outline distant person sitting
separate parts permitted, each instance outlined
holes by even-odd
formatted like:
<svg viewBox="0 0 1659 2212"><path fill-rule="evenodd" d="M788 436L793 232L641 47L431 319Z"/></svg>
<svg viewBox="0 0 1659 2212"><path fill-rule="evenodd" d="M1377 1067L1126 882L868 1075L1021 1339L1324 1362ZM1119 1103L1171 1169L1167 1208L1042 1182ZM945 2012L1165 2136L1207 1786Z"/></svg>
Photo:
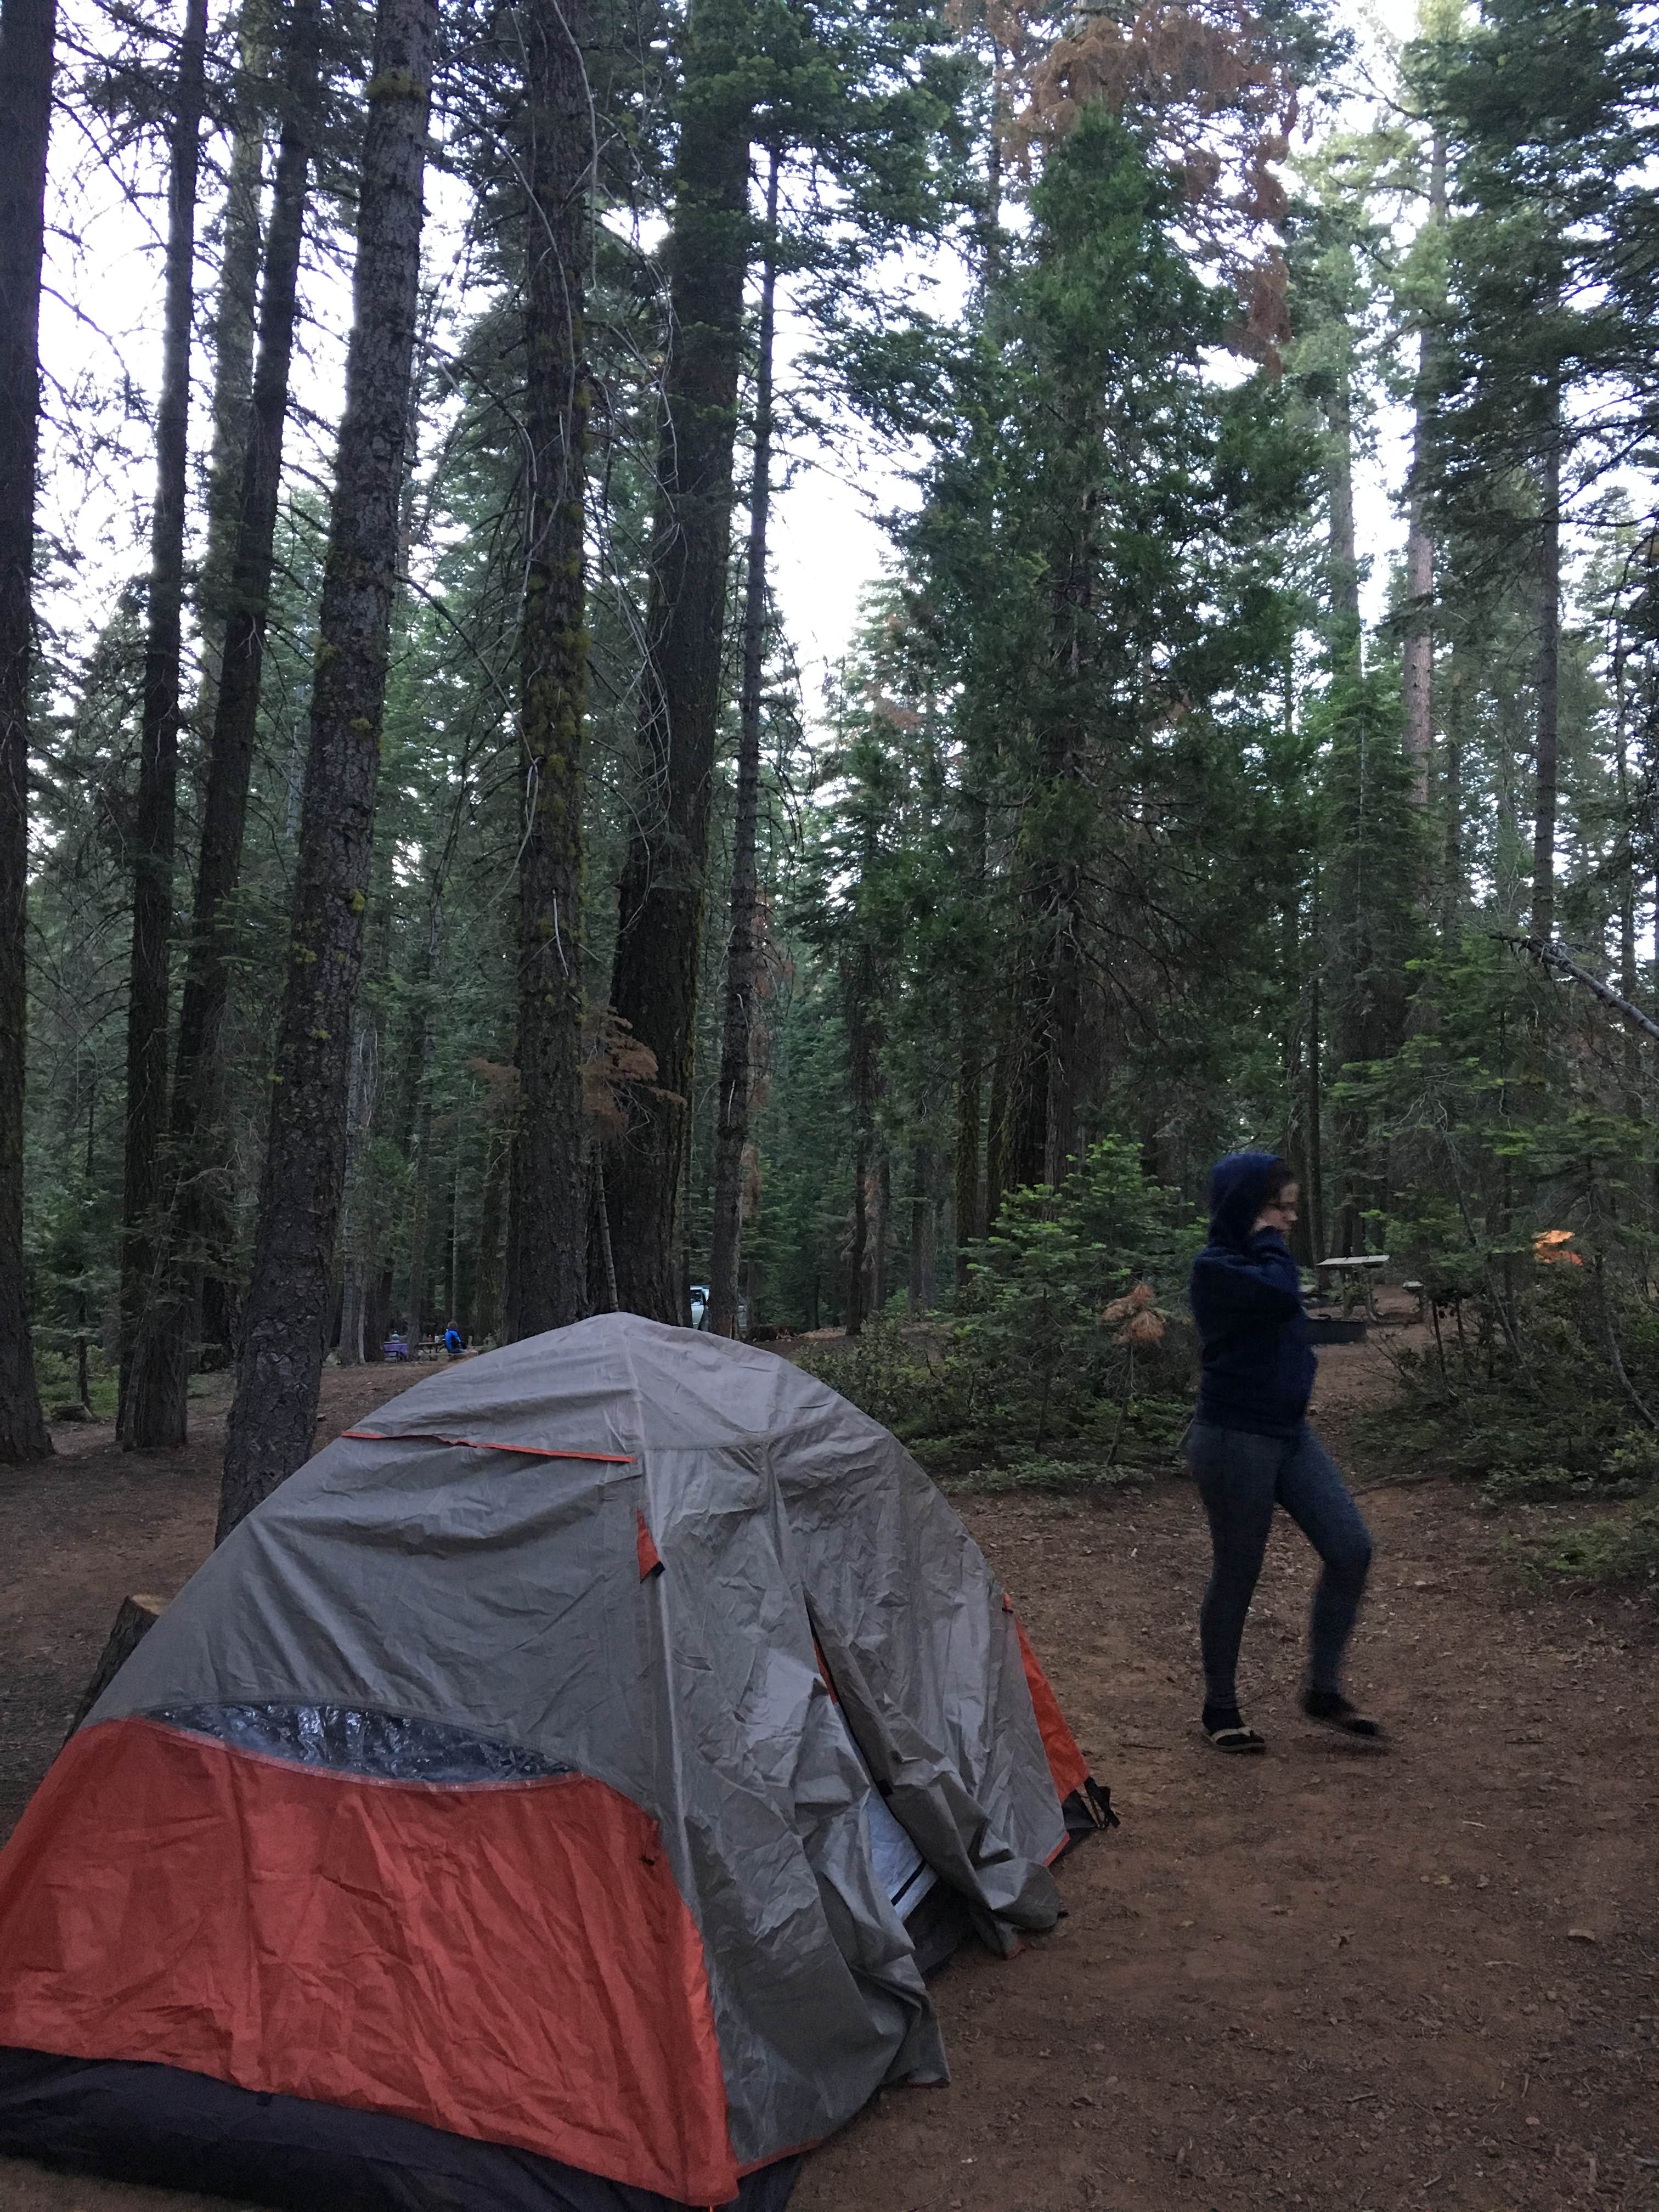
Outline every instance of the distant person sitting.
<svg viewBox="0 0 1659 2212"><path fill-rule="evenodd" d="M1245 1622L1262 1565L1276 1505L1283 1507L1313 1545L1324 1565L1312 1606L1310 1666L1302 1708L1309 1718L1354 1737L1380 1740L1382 1729L1349 1703L1341 1686L1341 1668L1364 1589L1371 1558L1370 1536L1341 1476L1305 1419L1316 1370L1296 1265L1285 1238L1297 1218L1298 1187L1286 1163L1269 1152L1243 1152L1224 1158L1212 1171L1210 1241L1194 1264L1188 1292L1202 1349L1199 1400L1186 1451L1211 1528L1214 1563L1199 1618L1206 1691L1201 1727L1211 1743L1226 1753L1261 1753L1266 1741L1243 1723L1237 1703L1236 1672Z"/></svg>
<svg viewBox="0 0 1659 2212"><path fill-rule="evenodd" d="M465 1341L458 1325L453 1321L447 1326L444 1340L448 1355L452 1359L459 1356L465 1348Z"/></svg>

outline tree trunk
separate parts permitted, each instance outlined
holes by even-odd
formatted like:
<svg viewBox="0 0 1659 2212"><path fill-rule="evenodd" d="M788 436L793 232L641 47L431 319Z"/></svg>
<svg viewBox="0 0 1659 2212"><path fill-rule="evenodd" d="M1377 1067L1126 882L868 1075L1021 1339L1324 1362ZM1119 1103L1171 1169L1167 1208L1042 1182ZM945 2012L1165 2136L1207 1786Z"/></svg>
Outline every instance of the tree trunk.
<svg viewBox="0 0 1659 2212"><path fill-rule="evenodd" d="M378 1277L374 1279L364 1328L364 1357L366 1364L385 1364L384 1346L390 1321L392 1284L390 1268L383 1266Z"/></svg>
<svg viewBox="0 0 1659 2212"><path fill-rule="evenodd" d="M769 156L757 355L737 784L723 1048L717 1098L711 1297L713 1332L731 1338L738 1333L743 1174L750 1115L752 1005L757 962L756 854L765 635L767 538L769 501L779 157L775 148Z"/></svg>
<svg viewBox="0 0 1659 2212"><path fill-rule="evenodd" d="M1553 941L1555 922L1555 843L1557 822L1560 600L1560 402L1559 386L1552 393L1551 419L1540 473L1540 531L1539 570L1539 645L1536 685L1535 782L1532 933L1546 944Z"/></svg>
<svg viewBox="0 0 1659 2212"><path fill-rule="evenodd" d="M1318 910L1317 880L1315 877L1311 938L1313 954L1310 974L1306 1078L1306 1147L1308 1185L1305 1195L1310 1247L1316 1266L1326 1256L1326 1217L1323 1169L1322 996L1317 955L1320 929Z"/></svg>
<svg viewBox="0 0 1659 2212"><path fill-rule="evenodd" d="M179 52L170 143L162 362L157 413L157 477L153 516L136 823L134 900L127 1032L122 1255L121 1416L125 1442L132 1353L141 1316L155 1286L162 1141L167 1122L170 950L177 806L177 772L195 221L204 85L207 0L188 0Z"/></svg>
<svg viewBox="0 0 1659 2212"><path fill-rule="evenodd" d="M362 1155L373 1127L376 1099L375 1036L373 1026L365 1024L357 1034L353 1054L348 1101L344 1212L341 1237L342 1315L337 1358L342 1367L363 1362L365 1326L374 1255L371 1241L365 1236L366 1194Z"/></svg>
<svg viewBox="0 0 1659 2212"><path fill-rule="evenodd" d="M368 894L404 449L410 428L412 358L418 301L422 186L436 0L379 0L360 191L353 322L321 606L296 882L255 1254L228 1432L218 1531L221 1540L310 1453L324 1350L323 1334L343 1170L348 1065Z"/></svg>
<svg viewBox="0 0 1659 2212"><path fill-rule="evenodd" d="M214 383L210 410L213 429L206 495L207 535L197 590L200 665L195 726L204 739L214 720L228 617L231 575L240 525L244 465L249 435L262 226L263 160L265 137L268 61L258 9L245 3L240 29L240 72L221 238L221 271L214 321Z"/></svg>
<svg viewBox="0 0 1659 2212"><path fill-rule="evenodd" d="M984 1186L981 1164L981 1128L982 1074L981 1042L976 1022L971 1030L964 1020L958 1058L953 1194L956 1247L955 1279L958 1288L965 1287L969 1279L971 1243L984 1235L981 1210Z"/></svg>
<svg viewBox="0 0 1659 2212"><path fill-rule="evenodd" d="M38 339L46 162L54 61L56 0L0 0L0 1462L12 1464L47 1456L52 1449L41 1410L27 1318L23 1243L23 1145L27 999L27 777L39 378Z"/></svg>
<svg viewBox="0 0 1659 2212"><path fill-rule="evenodd" d="M1426 322L1419 337L1413 455L1409 486L1406 574L1407 606L1402 650L1402 687L1406 717L1405 747L1413 770L1413 798L1419 809L1427 805L1429 768L1433 743L1433 605L1435 545L1428 519L1428 461L1431 413L1436 384L1433 340ZM1431 142L1428 223L1433 228L1444 223L1447 215L1447 147L1444 133L1437 130Z"/></svg>
<svg viewBox="0 0 1659 2212"><path fill-rule="evenodd" d="M1009 1083L1008 1066L1013 1048L1009 1024L997 1041L994 1054L988 1110L985 1149L984 1222L987 1233L995 1224L1003 1199L1011 1187L1006 1143Z"/></svg>
<svg viewBox="0 0 1659 2212"><path fill-rule="evenodd" d="M868 945L854 943L842 958L842 980L848 1060L848 1081L854 1125L854 1196L852 1249L849 1257L847 1334L858 1336L867 1310L866 1281L869 1237L868 1185L875 1144L875 1109L878 1068L878 1046L874 1018L875 974L873 956Z"/></svg>
<svg viewBox="0 0 1659 2212"><path fill-rule="evenodd" d="M576 1321L586 1310L586 1218L581 1078L584 981L581 960L580 764L587 706L589 641L585 618L584 516L590 388L586 361L584 281L595 146L580 38L581 10L568 15L552 0L532 0L520 9L526 91L524 336L527 364L528 536L520 638L520 723L526 820L519 857L517 1065L521 1077L508 1231L514 1252L505 1333L513 1340Z"/></svg>
<svg viewBox="0 0 1659 2212"><path fill-rule="evenodd" d="M990 40L991 89L986 150L986 192L980 227L980 268L981 298L988 298L996 287L1001 275L1003 240L1000 216L1004 194L1004 135L1008 123L1007 98L1002 82L1004 48L994 36Z"/></svg>
<svg viewBox="0 0 1659 2212"><path fill-rule="evenodd" d="M1327 575L1330 610L1330 649L1334 667L1357 680L1363 672L1363 648L1358 586L1358 568L1353 499L1352 405L1349 362L1345 359L1325 403L1326 419L1325 466L1328 513Z"/></svg>
<svg viewBox="0 0 1659 2212"><path fill-rule="evenodd" d="M622 879L612 1005L656 1060L655 1084L638 1088L630 1102L630 1131L613 1147L606 1182L622 1306L665 1322L684 1320L684 1289L677 1261L678 1212L688 1139L727 583L744 283L750 248L748 194L753 82L742 60L752 39L745 0L693 0L688 30L673 214L665 257L669 276L671 339L651 555L651 595L640 732L645 787Z"/></svg>
<svg viewBox="0 0 1659 2212"><path fill-rule="evenodd" d="M891 1177L890 1156L884 1144L879 1154L875 1172L875 1218L870 1259L871 1291L868 1310L878 1316L884 1312L888 1297L888 1256L891 1204Z"/></svg>
<svg viewBox="0 0 1659 2212"><path fill-rule="evenodd" d="M1638 988L1637 927L1637 882L1632 838L1628 754L1626 652L1621 622L1615 629L1612 674L1614 711L1614 758L1620 828L1615 854L1619 890L1620 991L1627 1002L1635 1003ZM1624 1042L1625 1115L1632 1121L1643 1118L1641 1078L1641 1045L1636 1030L1627 1027Z"/></svg>
<svg viewBox="0 0 1659 2212"><path fill-rule="evenodd" d="M431 1073L435 1055L435 1005L439 980L440 910L434 900L429 916L418 1060L415 1086L414 1176L409 1239L409 1283L406 1320L411 1352L417 1347L431 1318L427 1302L428 1249L432 1182L431 1170L434 1109Z"/></svg>
<svg viewBox="0 0 1659 2212"><path fill-rule="evenodd" d="M984 1058L983 979L965 963L958 1002L958 1049L953 1202L956 1235L955 1279L959 1290L969 1281L970 1244L986 1235L986 1179L981 1163L981 1114ZM969 791L963 796L965 860L968 867L963 896L975 908L982 904L987 869L988 811L983 798ZM972 775L975 763L971 750L963 773Z"/></svg>
<svg viewBox="0 0 1659 2212"><path fill-rule="evenodd" d="M509 1143L506 1132L494 1128L489 1132L489 1148L482 1194L475 1282L474 1341L493 1340L501 1326L501 1246L503 1232Z"/></svg>
<svg viewBox="0 0 1659 2212"><path fill-rule="evenodd" d="M866 1313L866 1273L868 1241L867 1184L869 1164L867 1133L860 1130L854 1154L852 1231L848 1273L848 1297L845 1333L850 1340L860 1336Z"/></svg>
<svg viewBox="0 0 1659 2212"><path fill-rule="evenodd" d="M1443 826L1440 925L1442 936L1449 943L1456 935L1468 899L1463 838L1464 654L1455 643L1450 652L1443 737L1443 768L1441 798Z"/></svg>
<svg viewBox="0 0 1659 2212"><path fill-rule="evenodd" d="M276 173L259 318L258 349L210 750L192 922L175 1056L167 1172L170 1190L153 1296L146 1302L124 1407L124 1436L131 1444L149 1449L179 1447L185 1442L191 1341L206 1275L228 1273L230 1176L221 1122L223 1082L222 1035L232 977L225 920L240 872L269 609L312 134L317 120L319 11L314 0L297 0L285 46L286 107Z"/></svg>
<svg viewBox="0 0 1659 2212"><path fill-rule="evenodd" d="M910 1214L908 1309L912 1320L933 1310L936 1295L937 1213L933 1189L934 1161L932 1146L921 1142L915 1147Z"/></svg>

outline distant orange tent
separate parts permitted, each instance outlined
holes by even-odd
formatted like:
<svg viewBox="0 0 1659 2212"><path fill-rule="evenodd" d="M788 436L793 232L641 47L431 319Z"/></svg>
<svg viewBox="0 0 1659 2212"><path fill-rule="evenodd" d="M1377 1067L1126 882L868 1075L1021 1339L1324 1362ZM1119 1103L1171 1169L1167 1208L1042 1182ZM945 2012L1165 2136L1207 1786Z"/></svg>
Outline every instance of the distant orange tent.
<svg viewBox="0 0 1659 2212"><path fill-rule="evenodd" d="M1575 1233L1569 1231L1555 1230L1539 1233L1532 1241L1534 1261L1542 1265L1567 1263L1582 1268L1584 1263L1581 1254L1567 1249Z"/></svg>

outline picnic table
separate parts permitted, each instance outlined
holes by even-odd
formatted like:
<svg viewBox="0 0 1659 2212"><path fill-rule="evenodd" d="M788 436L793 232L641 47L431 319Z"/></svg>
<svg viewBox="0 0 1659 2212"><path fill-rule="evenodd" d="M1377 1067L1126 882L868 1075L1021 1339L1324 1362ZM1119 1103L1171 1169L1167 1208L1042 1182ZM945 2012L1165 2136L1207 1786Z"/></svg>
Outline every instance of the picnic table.
<svg viewBox="0 0 1659 2212"><path fill-rule="evenodd" d="M1343 1318L1348 1316L1353 1289L1357 1285L1361 1291L1366 1313L1371 1320L1380 1319L1374 1296L1376 1275L1390 1263L1389 1255L1360 1255L1327 1259L1317 1263L1319 1272L1334 1275L1340 1297Z"/></svg>

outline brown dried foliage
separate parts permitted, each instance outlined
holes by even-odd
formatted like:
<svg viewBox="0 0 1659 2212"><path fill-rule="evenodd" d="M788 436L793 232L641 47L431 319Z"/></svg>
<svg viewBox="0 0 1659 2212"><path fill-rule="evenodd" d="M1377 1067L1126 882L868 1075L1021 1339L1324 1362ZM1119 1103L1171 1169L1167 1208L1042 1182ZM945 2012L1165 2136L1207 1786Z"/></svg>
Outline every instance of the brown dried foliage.
<svg viewBox="0 0 1659 2212"><path fill-rule="evenodd" d="M987 0L980 20L1008 59L999 70L999 112L1008 117L1008 148L1018 160L1067 132L1085 107L1101 101L1146 135L1154 155L1179 182L1186 205L1185 224L1199 255L1224 276L1239 304L1228 336L1234 349L1276 369L1279 348L1289 335L1283 257L1272 231L1287 210L1287 194L1274 167L1285 157L1297 114L1297 87L1247 0L1150 0L1116 13L1086 8L1052 37L1037 10L1014 0ZM961 14L979 13L970 0L957 0Z"/></svg>

